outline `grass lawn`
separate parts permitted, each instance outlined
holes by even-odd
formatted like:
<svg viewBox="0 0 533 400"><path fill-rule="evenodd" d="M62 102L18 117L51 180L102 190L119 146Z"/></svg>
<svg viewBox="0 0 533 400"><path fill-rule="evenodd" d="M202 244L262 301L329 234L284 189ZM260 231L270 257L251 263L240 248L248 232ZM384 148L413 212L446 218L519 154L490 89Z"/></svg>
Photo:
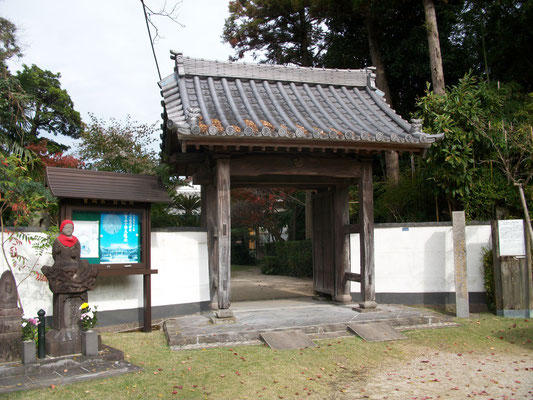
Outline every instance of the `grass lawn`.
<svg viewBox="0 0 533 400"><path fill-rule="evenodd" d="M264 346L251 346L183 351L169 351L162 330L149 333L103 333L104 343L123 350L129 361L144 368L141 372L103 380L97 380L73 385L7 394L2 398L19 399L156 399L160 398L181 399L290 399L309 398L314 399L341 398L348 387L362 387L374 368L380 368L437 351L442 352L486 354L531 354L533 350L533 322L525 319L506 319L483 313L477 318L459 320L461 327L406 332L407 340L393 342L367 343L356 337L317 341L318 347L301 350L287 351L274 351Z"/></svg>

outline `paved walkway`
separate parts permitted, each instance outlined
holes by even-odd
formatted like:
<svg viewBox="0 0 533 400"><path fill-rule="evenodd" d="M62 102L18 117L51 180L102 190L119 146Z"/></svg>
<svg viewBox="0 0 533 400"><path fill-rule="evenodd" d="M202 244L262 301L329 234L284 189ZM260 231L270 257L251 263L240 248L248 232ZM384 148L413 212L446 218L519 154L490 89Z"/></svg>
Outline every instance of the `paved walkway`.
<svg viewBox="0 0 533 400"><path fill-rule="evenodd" d="M285 299L306 296L313 296L313 278L299 278L275 275L267 275L261 274L261 269L258 265L249 267L242 267L232 270L231 283L231 301L234 302L258 300L262 300Z"/></svg>
<svg viewBox="0 0 533 400"><path fill-rule="evenodd" d="M208 313L185 316L165 321L163 326L170 348L174 350L189 348L198 348L261 343L259 335L263 332L296 329L301 329L312 338L320 338L348 336L347 324L375 321L385 321L398 329L410 329L422 327L432 328L450 324L450 318L431 311L398 305L379 305L379 312L361 313L352 310L354 304L346 305L315 300L309 297L302 297L293 299L264 301L236 302L230 306L237 320L233 323L223 324L211 324L212 313Z"/></svg>
<svg viewBox="0 0 533 400"><path fill-rule="evenodd" d="M26 365L16 362L0 364L0 394L43 387L63 385L88 380L111 377L141 370L141 368L123 360L123 352L112 348L105 346L98 356L90 357L85 357L81 355L76 355L60 357L47 357L42 360L38 360L37 364Z"/></svg>

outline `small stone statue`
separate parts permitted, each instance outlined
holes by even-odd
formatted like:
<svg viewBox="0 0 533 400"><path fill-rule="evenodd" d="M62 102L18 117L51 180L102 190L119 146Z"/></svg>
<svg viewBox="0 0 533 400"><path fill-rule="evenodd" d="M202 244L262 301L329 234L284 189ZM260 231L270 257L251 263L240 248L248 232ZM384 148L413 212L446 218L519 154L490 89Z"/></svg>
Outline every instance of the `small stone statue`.
<svg viewBox="0 0 533 400"><path fill-rule="evenodd" d="M74 227L74 223L70 220L64 220L61 224L60 229L61 233L53 243L52 254L54 261L53 266L43 266L42 271L49 281L50 290L54 293L80 293L93 289L96 281L97 270L94 266L90 266L87 261L80 259L81 247L78 239L73 235Z"/></svg>
<svg viewBox="0 0 533 400"><path fill-rule="evenodd" d="M0 362L13 361L20 359L21 353L21 339L22 335L21 324L22 310L18 307L17 302L18 294L15 279L11 271L5 271L0 278Z"/></svg>
<svg viewBox="0 0 533 400"><path fill-rule="evenodd" d="M53 322L55 328L46 333L46 353L53 356L58 356L77 353L81 353L80 314L80 305L89 300L87 292L95 287L98 270L94 265L90 265L87 261L80 259L81 247L77 238L73 236L74 224L71 220L64 220L61 224L60 229L61 233L52 245L53 266L42 266L42 272L48 279L50 289L53 293Z"/></svg>

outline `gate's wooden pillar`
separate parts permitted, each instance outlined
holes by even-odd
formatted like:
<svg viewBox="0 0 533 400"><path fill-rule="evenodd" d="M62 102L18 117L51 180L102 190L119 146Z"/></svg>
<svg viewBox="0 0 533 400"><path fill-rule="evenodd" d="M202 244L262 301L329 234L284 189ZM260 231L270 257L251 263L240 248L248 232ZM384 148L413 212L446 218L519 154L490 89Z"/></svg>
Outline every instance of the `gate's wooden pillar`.
<svg viewBox="0 0 533 400"><path fill-rule="evenodd" d="M349 237L345 232L345 226L349 224L349 190L347 185L337 185L333 193L333 219L334 241L334 265L335 271L334 294L333 299L339 302L351 302L350 287L350 282L345 279L345 273L350 271L350 260Z"/></svg>
<svg viewBox="0 0 533 400"><path fill-rule="evenodd" d="M360 255L361 277L361 289L363 304L366 308L371 308L376 306L375 301L375 281L374 258L374 221L373 198L372 169L372 159L362 161L361 177L359 181L359 213L360 235Z"/></svg>
<svg viewBox="0 0 533 400"><path fill-rule="evenodd" d="M230 282L231 266L230 262L231 258L231 225L230 202L230 159L226 158L220 158L216 160L216 181L217 203L218 219L217 223L218 239L218 303L219 309L228 309L230 306Z"/></svg>
<svg viewBox="0 0 533 400"><path fill-rule="evenodd" d="M215 186L211 184L202 186L202 214L206 214L202 218L205 222L207 230L208 262L209 266L209 284L211 309L218 309L218 247L217 222L218 218L217 207L217 191Z"/></svg>

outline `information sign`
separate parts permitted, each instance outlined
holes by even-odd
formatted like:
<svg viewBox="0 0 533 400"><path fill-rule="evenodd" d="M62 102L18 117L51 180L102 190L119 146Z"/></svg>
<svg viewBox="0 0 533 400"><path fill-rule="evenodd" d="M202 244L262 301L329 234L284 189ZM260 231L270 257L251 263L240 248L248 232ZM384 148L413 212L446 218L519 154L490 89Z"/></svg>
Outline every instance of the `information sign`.
<svg viewBox="0 0 533 400"><path fill-rule="evenodd" d="M499 247L499 256L525 256L525 244L524 225L523 220L499 220L498 223Z"/></svg>

